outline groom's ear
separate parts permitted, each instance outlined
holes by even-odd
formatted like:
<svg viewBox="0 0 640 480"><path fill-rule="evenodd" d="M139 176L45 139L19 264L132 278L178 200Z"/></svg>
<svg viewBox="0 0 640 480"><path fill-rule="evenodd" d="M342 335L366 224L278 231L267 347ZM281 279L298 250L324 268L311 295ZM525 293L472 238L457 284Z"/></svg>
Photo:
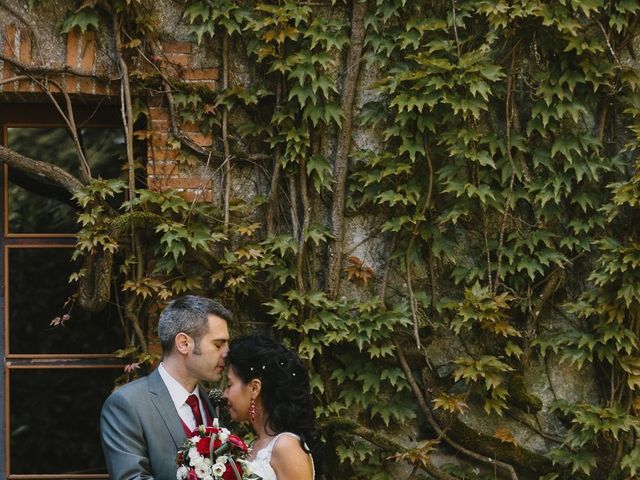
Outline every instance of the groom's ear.
<svg viewBox="0 0 640 480"><path fill-rule="evenodd" d="M174 340L176 350L180 353L185 355L189 353L190 349L190 344L193 340L190 336L183 332L179 332L176 336Z"/></svg>
<svg viewBox="0 0 640 480"><path fill-rule="evenodd" d="M260 394L262 386L261 381L261 380L257 378L253 378L249 383L250 392L251 396L254 400L257 399Z"/></svg>

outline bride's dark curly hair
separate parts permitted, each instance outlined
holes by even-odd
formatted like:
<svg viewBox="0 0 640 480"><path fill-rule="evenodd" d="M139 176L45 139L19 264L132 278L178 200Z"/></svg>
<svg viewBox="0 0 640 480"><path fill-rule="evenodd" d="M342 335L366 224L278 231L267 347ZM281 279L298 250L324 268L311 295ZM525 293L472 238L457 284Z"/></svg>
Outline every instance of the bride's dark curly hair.
<svg viewBox="0 0 640 480"><path fill-rule="evenodd" d="M296 353L270 338L264 336L253 335L236 338L231 342L227 362L244 384L256 378L261 380L261 400L266 412L267 428L275 433L290 432L298 435L305 450L313 450L316 457L317 438L314 423L314 415L311 396L308 370ZM304 447L305 443L309 448Z"/></svg>

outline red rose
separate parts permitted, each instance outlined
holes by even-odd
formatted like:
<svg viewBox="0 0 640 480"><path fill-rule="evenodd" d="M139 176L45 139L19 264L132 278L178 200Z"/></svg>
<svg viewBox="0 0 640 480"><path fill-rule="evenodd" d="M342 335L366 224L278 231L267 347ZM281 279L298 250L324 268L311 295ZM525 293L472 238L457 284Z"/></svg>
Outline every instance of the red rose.
<svg viewBox="0 0 640 480"><path fill-rule="evenodd" d="M220 439L216 437L214 441L214 445L213 447L214 451L218 449L218 448L222 446L222 443Z"/></svg>
<svg viewBox="0 0 640 480"><path fill-rule="evenodd" d="M209 437L205 437L201 439L197 442L196 446L198 453L204 456L208 456L209 455L210 447L210 442L211 438Z"/></svg>
<svg viewBox="0 0 640 480"><path fill-rule="evenodd" d="M244 452L247 452L249 448L245 442L239 437L235 435L231 434L230 434L227 440L231 445L237 448L238 448Z"/></svg>
<svg viewBox="0 0 640 480"><path fill-rule="evenodd" d="M187 480L199 480L196 473L194 468L190 468L192 469L189 469L186 479Z"/></svg>
<svg viewBox="0 0 640 480"><path fill-rule="evenodd" d="M237 478L230 464L228 463L222 477L225 480L237 480ZM239 473L242 475L242 468L240 463L238 462L234 462L237 468Z"/></svg>
<svg viewBox="0 0 640 480"><path fill-rule="evenodd" d="M211 436L220 432L220 428L211 426L207 426L205 430L207 435L210 436Z"/></svg>

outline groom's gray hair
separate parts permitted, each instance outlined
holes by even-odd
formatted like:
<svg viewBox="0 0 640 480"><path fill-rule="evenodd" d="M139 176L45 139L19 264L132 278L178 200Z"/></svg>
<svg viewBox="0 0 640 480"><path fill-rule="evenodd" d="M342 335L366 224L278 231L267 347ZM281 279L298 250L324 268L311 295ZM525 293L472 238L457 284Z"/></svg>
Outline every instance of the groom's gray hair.
<svg viewBox="0 0 640 480"><path fill-rule="evenodd" d="M187 295L175 299L169 303L160 316L158 326L158 334L161 344L164 353L169 353L173 348L175 338L178 333L182 332L187 334L193 338L197 344L202 336L206 333L208 326L208 319L209 315L214 315L231 322L232 316L231 312L218 302L207 298L193 295Z"/></svg>

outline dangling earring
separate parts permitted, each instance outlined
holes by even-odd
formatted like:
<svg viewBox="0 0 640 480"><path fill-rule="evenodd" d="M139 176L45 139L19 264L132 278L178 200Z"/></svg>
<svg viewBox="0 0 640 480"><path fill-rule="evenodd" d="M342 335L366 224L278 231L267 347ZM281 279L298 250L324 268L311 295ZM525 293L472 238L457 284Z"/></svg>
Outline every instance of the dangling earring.
<svg viewBox="0 0 640 480"><path fill-rule="evenodd" d="M253 399L252 398L250 403L249 410L249 416L251 420L251 422L254 422L255 421L256 413L256 405Z"/></svg>

